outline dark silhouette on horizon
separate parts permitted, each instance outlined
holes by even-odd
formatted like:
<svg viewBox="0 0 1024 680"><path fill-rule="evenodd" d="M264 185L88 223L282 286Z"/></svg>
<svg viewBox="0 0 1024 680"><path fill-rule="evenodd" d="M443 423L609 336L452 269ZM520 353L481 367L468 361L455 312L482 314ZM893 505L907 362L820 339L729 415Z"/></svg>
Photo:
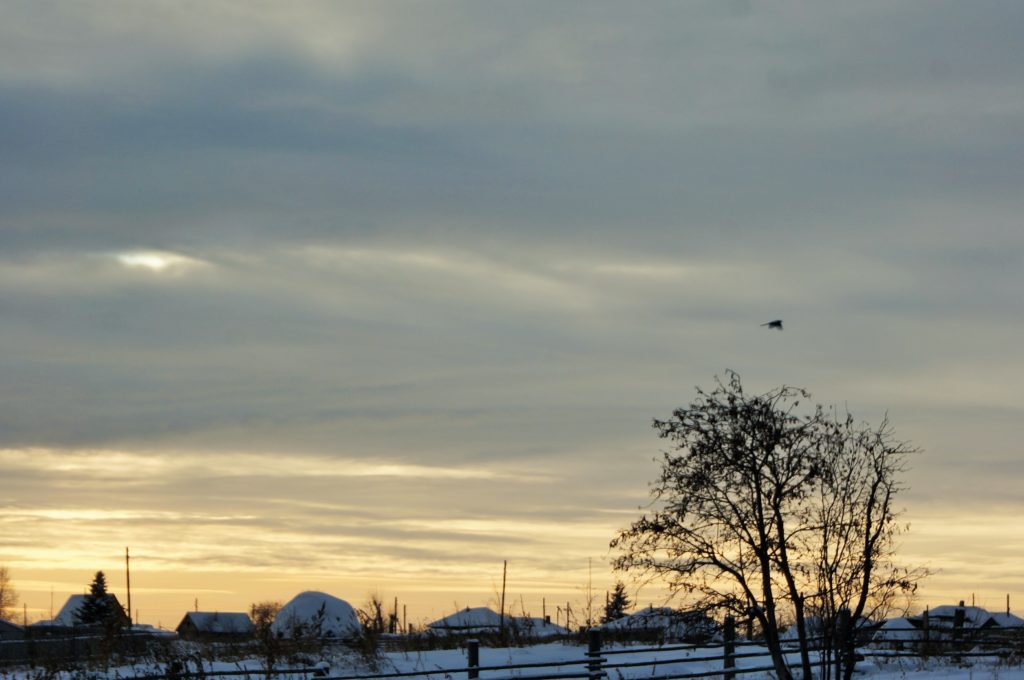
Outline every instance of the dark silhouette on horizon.
<svg viewBox="0 0 1024 680"><path fill-rule="evenodd" d="M783 329L783 323L781 319L776 319L778 320L773 320L769 322L761 324L761 326L766 326L770 329L776 329L782 331Z"/></svg>

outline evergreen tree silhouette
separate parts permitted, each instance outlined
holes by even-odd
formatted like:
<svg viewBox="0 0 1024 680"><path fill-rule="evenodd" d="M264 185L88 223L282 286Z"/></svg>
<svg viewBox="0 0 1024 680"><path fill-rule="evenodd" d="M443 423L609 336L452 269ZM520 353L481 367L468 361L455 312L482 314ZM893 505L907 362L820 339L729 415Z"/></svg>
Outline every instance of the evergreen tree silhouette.
<svg viewBox="0 0 1024 680"><path fill-rule="evenodd" d="M95 576L90 586L90 592L85 598L77 613L78 622L83 625L99 624L107 622L113 614L113 602L107 591L106 577L102 571L98 571Z"/></svg>
<svg viewBox="0 0 1024 680"><path fill-rule="evenodd" d="M602 622L605 623L622 618L626 615L626 610L632 604L627 595L625 586L621 581L616 583L615 587L606 605Z"/></svg>

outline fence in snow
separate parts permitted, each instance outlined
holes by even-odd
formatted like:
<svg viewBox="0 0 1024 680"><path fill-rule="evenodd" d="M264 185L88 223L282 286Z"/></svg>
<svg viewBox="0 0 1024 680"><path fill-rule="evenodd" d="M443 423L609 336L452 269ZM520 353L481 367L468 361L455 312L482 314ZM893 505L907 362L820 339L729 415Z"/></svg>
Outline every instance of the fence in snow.
<svg viewBox="0 0 1024 680"><path fill-rule="evenodd" d="M604 648L600 631L589 632L587 652L579 658L535 663L480 665L479 642L472 640L466 641L467 661L466 666L418 671L330 676L327 668L275 668L267 670L208 671L199 662L194 671L180 665L168 666L164 673L137 676L128 680L207 680L211 678L269 679L321 678L325 680L386 680L410 678L457 680L591 680L642 675L647 680L677 680L715 676L733 680L739 675L771 672L773 668L767 651L759 643L737 640L731 619L726 621L723 642L715 644L686 644L651 647ZM1024 629L981 629L966 627L961 609L951 622L929 624L926 617L921 627L885 628L891 639L877 644L869 644L873 631L866 629L857 630L860 639L840 641L833 645L831 655L814 655L816 665L855 653L858 657L880 659L951 657L957 661L978 657L996 658L1018 662L1024 658ZM95 640L77 639L60 641L72 645L71 656L85 661L94 649ZM10 645L4 643L0 652L0 660L12 661ZM788 653L791 665L796 663L797 649Z"/></svg>

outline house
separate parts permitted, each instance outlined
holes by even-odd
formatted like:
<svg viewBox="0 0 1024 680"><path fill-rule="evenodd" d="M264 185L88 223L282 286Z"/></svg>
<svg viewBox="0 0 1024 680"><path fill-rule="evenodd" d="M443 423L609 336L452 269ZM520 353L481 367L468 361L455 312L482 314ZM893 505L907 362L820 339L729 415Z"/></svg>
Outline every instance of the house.
<svg viewBox="0 0 1024 680"><path fill-rule="evenodd" d="M279 638L299 639L304 638L348 640L359 637L362 633L362 627L353 607L345 601L325 593L313 591L308 591L299 594L282 607L271 626L272 633Z"/></svg>
<svg viewBox="0 0 1024 680"><path fill-rule="evenodd" d="M1012 631L1024 627L1024 620L1008 612L1002 613L991 613L980 607L966 606L962 605L942 605L931 609L917 616L889 619L881 625L872 637L872 643L891 648L902 648L925 640L925 614L927 614L928 638L932 640L949 639L954 633L959 619L961 634L966 636L978 631L994 631L1003 630Z"/></svg>
<svg viewBox="0 0 1024 680"><path fill-rule="evenodd" d="M512 625L514 626L517 633L523 637L537 639L546 639L560 637L569 635L570 631L566 628L556 624L551 623L550 617L541 618L539 617L515 617L512 621Z"/></svg>
<svg viewBox="0 0 1024 680"><path fill-rule="evenodd" d="M59 627L70 628L83 625L79 619L81 610L88 596L83 594L78 594L70 596L52 622L52 627ZM108 593L105 597L110 605L110 609L113 614L115 624L126 627L130 622L128 616L114 594Z"/></svg>
<svg viewBox="0 0 1024 680"><path fill-rule="evenodd" d="M467 608L427 624L427 629L436 634L464 634L499 633L503 627L510 624L510 617L503 618L500 614L486 607Z"/></svg>
<svg viewBox="0 0 1024 680"><path fill-rule="evenodd" d="M187 612L175 630L179 637L185 640L202 641L222 641L243 640L252 637L255 631L255 627L248 614L233 612Z"/></svg>
<svg viewBox="0 0 1024 680"><path fill-rule="evenodd" d="M601 625L599 629L613 635L642 638L655 637L660 640L670 640L703 641L709 639L715 635L718 629L717 624L702 611L681 611L666 607L656 607L650 606L627 616Z"/></svg>
<svg viewBox="0 0 1024 680"><path fill-rule="evenodd" d="M871 643L874 645L892 649L903 649L923 640L923 634L920 620L902 617L885 620L872 636Z"/></svg>
<svg viewBox="0 0 1024 680"><path fill-rule="evenodd" d="M0 641L23 640L26 636L25 629L21 626L0 619Z"/></svg>

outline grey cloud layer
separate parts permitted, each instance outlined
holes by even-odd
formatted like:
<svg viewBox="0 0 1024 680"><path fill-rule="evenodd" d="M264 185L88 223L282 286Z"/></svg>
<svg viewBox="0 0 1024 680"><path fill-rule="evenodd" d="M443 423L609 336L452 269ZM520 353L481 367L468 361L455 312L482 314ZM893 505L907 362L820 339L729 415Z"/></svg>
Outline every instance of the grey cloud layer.
<svg viewBox="0 0 1024 680"><path fill-rule="evenodd" d="M797 383L870 419L889 410L900 434L929 450L912 488L977 496L950 483L967 448L989 465L972 471L975 487L991 486L1018 449L1020 406L1007 376L1021 374L1024 147L1024 5L1005 2L848 3L840 7L732 2L615 4L611 3L223 3L184 8L176 3L6 3L0 46L0 426L5 448L143 449L160 459L181 450L382 460L439 467L541 462L552 480L586 479L560 495L523 482L508 516L567 519L641 502L658 444L647 426L727 367L739 370L754 388ZM206 481L161 487L151 498L176 498L202 487L215 507L218 475ZM392 478L379 492L402 496L412 516L433 500ZM450 514L496 519L483 492L463 498ZM40 500L67 498L68 488L21 471ZM151 250L179 259L159 271L117 257ZM273 490L283 503L308 493L309 478L288 478ZM770 334L756 325L781 315L788 330ZM434 481L430 493L449 495L451 481Z"/></svg>

